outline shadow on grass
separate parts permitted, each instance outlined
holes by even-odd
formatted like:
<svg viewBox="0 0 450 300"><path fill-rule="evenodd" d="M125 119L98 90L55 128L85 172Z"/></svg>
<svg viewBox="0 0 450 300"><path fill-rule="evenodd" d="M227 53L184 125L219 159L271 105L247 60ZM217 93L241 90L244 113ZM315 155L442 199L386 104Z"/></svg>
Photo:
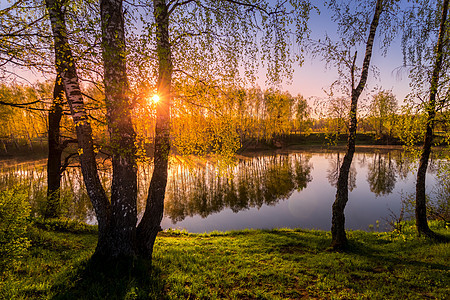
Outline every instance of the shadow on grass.
<svg viewBox="0 0 450 300"><path fill-rule="evenodd" d="M60 279L52 288L53 299L165 299L164 292L164 283L161 277L161 271L153 266L149 261L138 259L125 259L113 262L101 262L91 259L89 261L81 263L73 269L62 275Z"/></svg>
<svg viewBox="0 0 450 300"><path fill-rule="evenodd" d="M447 271L450 269L447 265L436 263L432 263L425 261L421 261L414 258L415 256L410 253L406 253L400 257L394 253L392 253L386 250L382 251L369 246L365 243L360 242L355 240L350 240L348 246L344 251L345 253L357 256L365 257L375 263L381 263L381 262L385 265L418 267L424 269L431 269ZM409 250L413 250L419 247L423 247L423 245L418 244L414 245L409 245ZM398 252L394 249L391 249L392 252ZM417 252L416 258L419 254Z"/></svg>
<svg viewBox="0 0 450 300"><path fill-rule="evenodd" d="M324 251L328 247L331 242L330 238L325 232L306 230L297 229L290 231L278 231L274 230L273 233L277 236L286 238L284 246L301 245L308 249L308 252L313 252Z"/></svg>

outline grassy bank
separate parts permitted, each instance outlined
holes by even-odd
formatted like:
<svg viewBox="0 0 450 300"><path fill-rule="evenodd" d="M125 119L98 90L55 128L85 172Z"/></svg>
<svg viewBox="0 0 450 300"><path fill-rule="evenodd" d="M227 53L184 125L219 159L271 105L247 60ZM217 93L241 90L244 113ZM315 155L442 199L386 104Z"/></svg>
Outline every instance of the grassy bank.
<svg viewBox="0 0 450 300"><path fill-rule="evenodd" d="M428 298L445 299L450 293L450 244L440 244L416 237L413 226L406 226L404 234L350 231L351 247L346 253L329 252L330 233L325 231L295 230L250 230L224 233L196 234L168 231L161 233L156 241L153 266L149 273L147 264L136 260L132 269L119 265L96 266L89 261L96 244L95 230L87 226L41 225L33 226L28 232L32 245L27 254L2 274L0 289L0 299L149 299L300 299L304 298L347 299L421 299ZM434 223L434 229L450 237L450 230Z"/></svg>

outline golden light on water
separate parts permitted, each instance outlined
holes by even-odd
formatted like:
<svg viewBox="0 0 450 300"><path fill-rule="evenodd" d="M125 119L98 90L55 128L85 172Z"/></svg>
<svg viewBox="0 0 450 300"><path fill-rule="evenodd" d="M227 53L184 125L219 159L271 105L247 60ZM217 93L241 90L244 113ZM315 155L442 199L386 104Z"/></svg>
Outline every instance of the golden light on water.
<svg viewBox="0 0 450 300"><path fill-rule="evenodd" d="M160 99L159 95L156 94L151 98L152 102L157 103Z"/></svg>

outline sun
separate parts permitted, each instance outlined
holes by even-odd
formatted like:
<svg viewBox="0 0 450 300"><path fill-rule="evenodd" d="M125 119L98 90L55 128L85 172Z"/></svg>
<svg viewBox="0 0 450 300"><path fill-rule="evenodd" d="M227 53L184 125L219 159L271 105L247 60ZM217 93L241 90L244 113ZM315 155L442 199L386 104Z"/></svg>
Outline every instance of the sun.
<svg viewBox="0 0 450 300"><path fill-rule="evenodd" d="M155 94L151 99L154 103L157 103L160 99L159 95Z"/></svg>

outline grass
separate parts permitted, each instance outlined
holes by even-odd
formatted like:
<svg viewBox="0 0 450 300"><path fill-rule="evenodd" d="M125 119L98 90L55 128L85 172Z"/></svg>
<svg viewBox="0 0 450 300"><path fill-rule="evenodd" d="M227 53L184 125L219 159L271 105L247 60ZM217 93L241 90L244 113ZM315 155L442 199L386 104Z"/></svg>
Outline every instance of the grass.
<svg viewBox="0 0 450 300"><path fill-rule="evenodd" d="M450 293L450 243L436 243L416 236L411 224L405 225L403 233L388 233L353 231L347 232L351 242L348 251L341 253L329 251L330 233L325 231L280 229L276 230L248 230L223 233L197 234L170 230L161 233L156 242L152 267L142 261L127 262L97 266L89 259L95 248L96 236L92 229L78 227L74 230L61 230L61 225L41 226L30 228L29 235L32 245L27 255L20 259L3 274L0 286L0 298L5 299L311 299L446 299ZM435 223L434 229L450 238L450 230Z"/></svg>

